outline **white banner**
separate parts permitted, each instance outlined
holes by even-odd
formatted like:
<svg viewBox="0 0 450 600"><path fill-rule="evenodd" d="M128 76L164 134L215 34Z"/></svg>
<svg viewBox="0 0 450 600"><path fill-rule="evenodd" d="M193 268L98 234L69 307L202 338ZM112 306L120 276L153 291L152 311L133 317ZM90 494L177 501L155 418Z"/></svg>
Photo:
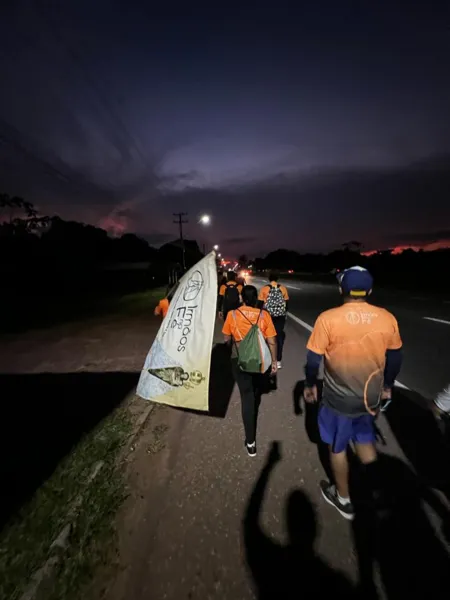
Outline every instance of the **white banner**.
<svg viewBox="0 0 450 600"><path fill-rule="evenodd" d="M216 259L215 253L211 252L194 266L182 277L154 342L146 358L137 389L137 394L142 398L169 405L203 411L208 411L208 396L211 354L216 315L217 295L218 289Z"/></svg>

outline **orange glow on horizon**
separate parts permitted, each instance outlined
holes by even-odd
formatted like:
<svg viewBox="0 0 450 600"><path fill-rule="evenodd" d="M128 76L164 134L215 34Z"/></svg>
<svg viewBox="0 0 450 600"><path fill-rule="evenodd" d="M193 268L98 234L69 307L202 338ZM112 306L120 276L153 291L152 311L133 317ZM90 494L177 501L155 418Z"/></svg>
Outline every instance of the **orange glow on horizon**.
<svg viewBox="0 0 450 600"><path fill-rule="evenodd" d="M417 245L401 245L391 248L391 253L394 255L398 255L407 250L411 250L416 251L422 250L426 252L430 252L442 249L450 249L450 240L440 240L442 241L433 242L429 244ZM383 250L379 249L362 252L363 256L369 257Z"/></svg>

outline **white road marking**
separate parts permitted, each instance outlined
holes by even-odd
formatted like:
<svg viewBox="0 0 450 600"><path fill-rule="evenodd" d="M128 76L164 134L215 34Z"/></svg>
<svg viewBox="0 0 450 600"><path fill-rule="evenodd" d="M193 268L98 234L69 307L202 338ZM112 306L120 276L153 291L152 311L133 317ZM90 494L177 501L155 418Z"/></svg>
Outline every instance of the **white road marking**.
<svg viewBox="0 0 450 600"><path fill-rule="evenodd" d="M450 321L442 319L429 317L423 317L423 319L439 323L450 325Z"/></svg>
<svg viewBox="0 0 450 600"><path fill-rule="evenodd" d="M394 385L397 387L402 388L400 389L410 390L410 388L409 388L397 380L396 380Z"/></svg>
<svg viewBox="0 0 450 600"><path fill-rule="evenodd" d="M287 316L310 332L314 331L313 330L313 327L295 315L289 312L288 311ZM400 389L411 390L407 386L396 380L394 385L397 387L402 388Z"/></svg>
<svg viewBox="0 0 450 600"><path fill-rule="evenodd" d="M287 316L292 319L300 325L306 329L311 332L313 331L313 327L293 314L289 312L288 311Z"/></svg>
<svg viewBox="0 0 450 600"><path fill-rule="evenodd" d="M299 286L294 285L280 282L280 285L284 285L285 287L289 289L293 289L301 291L303 288ZM254 283L257 283L263 285L268 285L268 281L261 278L256 277L252 277Z"/></svg>

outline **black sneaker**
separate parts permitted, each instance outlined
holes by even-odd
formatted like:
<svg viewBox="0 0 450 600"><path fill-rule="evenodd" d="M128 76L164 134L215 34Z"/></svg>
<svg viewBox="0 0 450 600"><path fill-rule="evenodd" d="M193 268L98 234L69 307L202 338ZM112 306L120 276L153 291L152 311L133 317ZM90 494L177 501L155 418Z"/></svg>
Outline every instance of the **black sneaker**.
<svg viewBox="0 0 450 600"><path fill-rule="evenodd" d="M353 505L349 502L344 504L339 500L336 488L335 486L326 481L321 481L320 486L322 494L326 502L333 506L345 519L349 520L353 520L354 516L354 510Z"/></svg>
<svg viewBox="0 0 450 600"><path fill-rule="evenodd" d="M246 447L248 455L251 457L255 457L257 453L256 446L256 442L254 442L251 444L246 443Z"/></svg>

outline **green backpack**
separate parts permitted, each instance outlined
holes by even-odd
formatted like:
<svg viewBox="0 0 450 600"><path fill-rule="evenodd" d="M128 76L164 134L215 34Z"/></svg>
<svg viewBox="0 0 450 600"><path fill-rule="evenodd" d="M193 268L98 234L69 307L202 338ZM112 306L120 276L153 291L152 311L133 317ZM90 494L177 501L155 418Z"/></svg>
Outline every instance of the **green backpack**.
<svg viewBox="0 0 450 600"><path fill-rule="evenodd" d="M238 309L242 316L251 324L251 328L239 344L239 347L236 343L238 358L238 365L241 371L252 373L261 373L262 367L262 359L260 338L261 334L258 325L261 314L261 310L255 325ZM233 317L236 321L235 312L237 311L233 311Z"/></svg>

